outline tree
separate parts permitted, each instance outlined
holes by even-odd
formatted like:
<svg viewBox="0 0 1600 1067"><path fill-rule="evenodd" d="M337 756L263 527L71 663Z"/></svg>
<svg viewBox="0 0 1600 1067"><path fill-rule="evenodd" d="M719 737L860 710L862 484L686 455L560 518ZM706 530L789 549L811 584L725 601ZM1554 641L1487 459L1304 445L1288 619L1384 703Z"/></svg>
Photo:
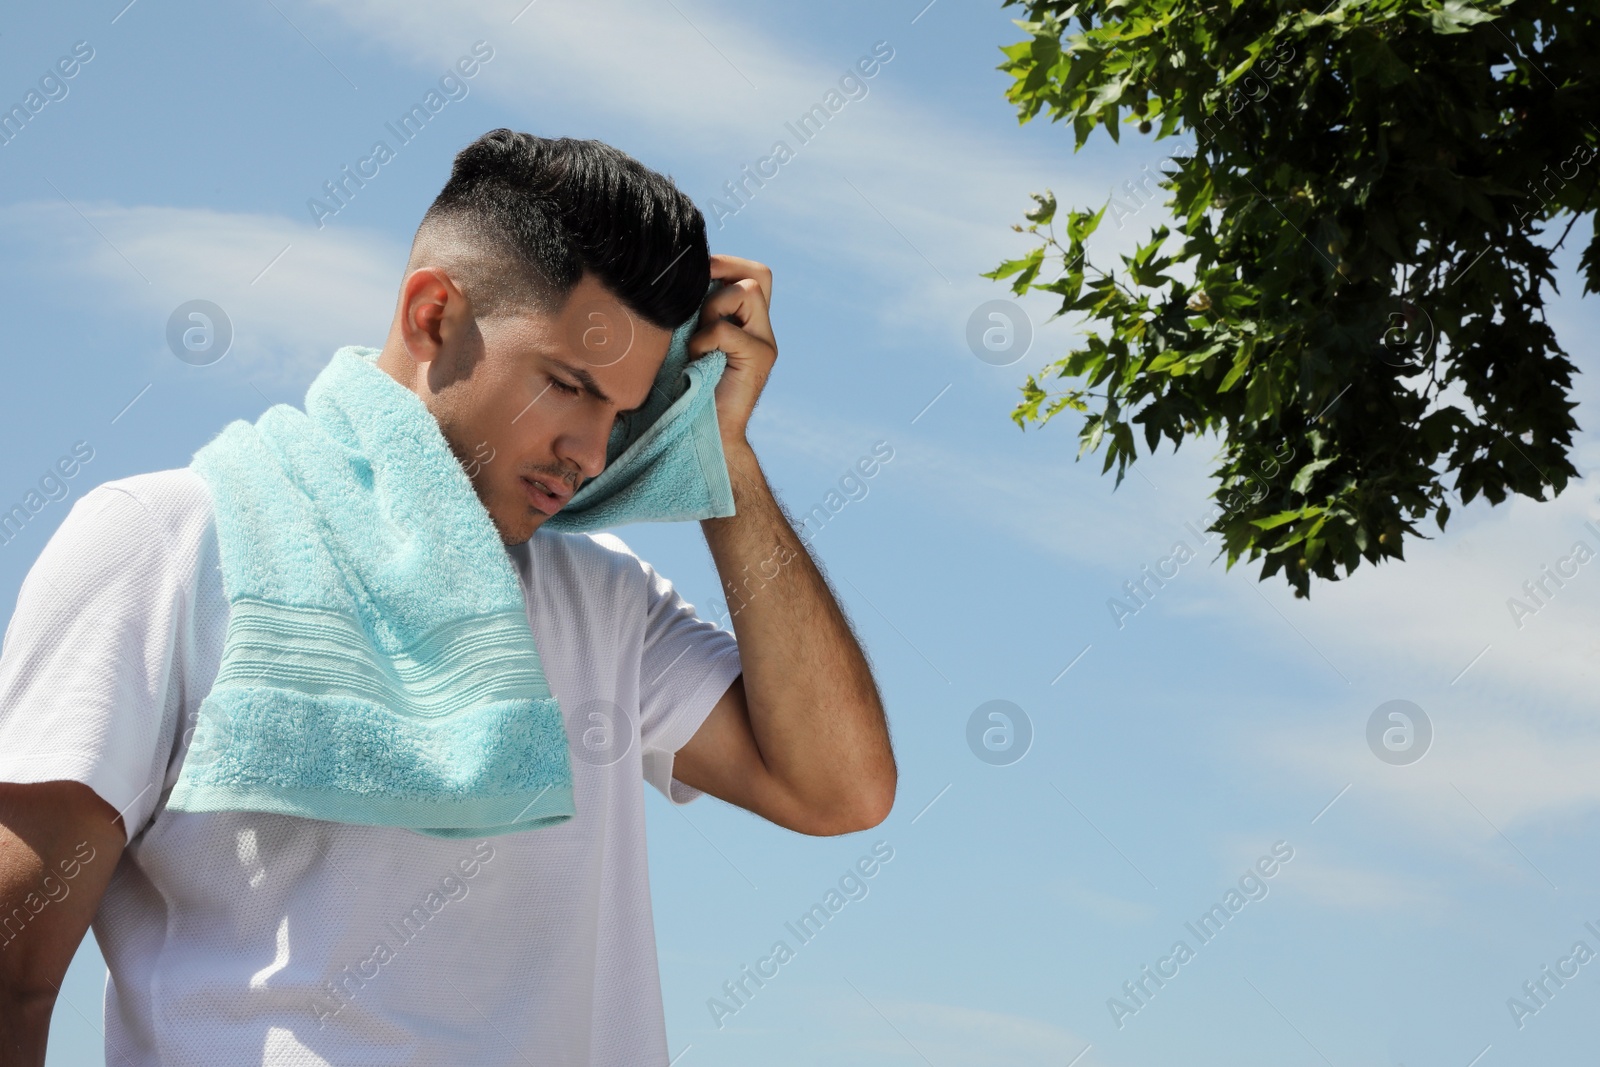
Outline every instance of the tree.
<svg viewBox="0 0 1600 1067"><path fill-rule="evenodd" d="M1431 514L1443 531L1452 489L1463 501L1559 493L1571 477L1571 365L1544 316L1543 284L1555 289L1551 254L1597 200L1600 18L1593 6L1529 0L1336 0L1321 12L1271 0L1026 1L1028 39L1002 49L1020 124L1048 105L1052 121L1071 118L1078 151L1098 125L1116 142L1125 123L1159 139L1193 133L1195 144L1125 184L1098 210L1067 210L1064 245L1055 238L1056 196L1047 190L1024 215L1040 245L982 276L1060 296L1058 312L1086 312L1083 344L1028 378L1012 417L1023 430L1068 408L1084 414L1078 456L1107 444L1103 473L1118 463L1117 486L1136 455L1135 426L1153 453L1160 439L1220 434L1216 521L1228 563L1265 556L1259 580L1281 571L1298 596L1309 596L1310 575L1337 581L1365 560L1403 559L1403 538ZM1110 273L1088 260L1085 245L1110 212L1119 229L1160 188L1179 235L1160 224ZM1583 253L1584 293L1600 292L1600 232ZM1057 394L1042 387L1048 372L1082 382ZM1553 245L1534 240L1563 215L1572 217Z"/></svg>

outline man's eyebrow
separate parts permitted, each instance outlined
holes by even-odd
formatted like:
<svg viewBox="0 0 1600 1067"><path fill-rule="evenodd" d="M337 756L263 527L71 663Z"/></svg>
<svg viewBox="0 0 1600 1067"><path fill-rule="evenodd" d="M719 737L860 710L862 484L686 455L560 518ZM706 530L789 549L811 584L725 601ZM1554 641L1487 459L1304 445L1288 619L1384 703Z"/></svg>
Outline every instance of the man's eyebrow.
<svg viewBox="0 0 1600 1067"><path fill-rule="evenodd" d="M547 355L546 360L569 373L579 381L589 395L605 403L612 403L611 398L602 391L593 377L586 369ZM643 409L648 404L649 394L645 402L636 407L622 410L618 414L633 414Z"/></svg>

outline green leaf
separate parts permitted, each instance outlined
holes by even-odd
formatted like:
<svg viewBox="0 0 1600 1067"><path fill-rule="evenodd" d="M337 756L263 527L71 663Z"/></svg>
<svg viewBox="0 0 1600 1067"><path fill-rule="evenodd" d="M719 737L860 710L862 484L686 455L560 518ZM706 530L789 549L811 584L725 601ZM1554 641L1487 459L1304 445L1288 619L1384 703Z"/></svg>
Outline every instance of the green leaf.
<svg viewBox="0 0 1600 1067"><path fill-rule="evenodd" d="M1192 235L1204 218L1206 210L1213 202L1215 190L1211 175L1207 173L1198 189L1191 193L1185 215L1184 231L1186 235Z"/></svg>
<svg viewBox="0 0 1600 1067"><path fill-rule="evenodd" d="M1086 423L1080 434L1082 441L1078 454L1079 460L1087 452L1092 452L1097 448L1102 438L1104 426L1103 417L1094 414Z"/></svg>
<svg viewBox="0 0 1600 1067"><path fill-rule="evenodd" d="M1276 410L1279 402L1279 392L1275 374L1270 371L1252 375L1246 388L1245 421L1252 423L1262 422L1272 412Z"/></svg>
<svg viewBox="0 0 1600 1067"><path fill-rule="evenodd" d="M1289 522L1322 514L1323 508L1317 507L1281 512L1266 518L1249 520L1251 524L1256 526L1263 530L1272 530Z"/></svg>
<svg viewBox="0 0 1600 1067"><path fill-rule="evenodd" d="M1236 356L1231 369L1217 388L1217 393L1226 393L1234 386L1249 366L1254 342L1254 338L1247 338Z"/></svg>
<svg viewBox="0 0 1600 1067"><path fill-rule="evenodd" d="M1471 26L1496 19L1496 15L1485 12L1475 5L1464 0L1445 0L1442 7L1429 13L1433 31L1440 34L1466 33Z"/></svg>
<svg viewBox="0 0 1600 1067"><path fill-rule="evenodd" d="M981 278L1002 279L1015 273L1027 266L1031 258L1036 254L1042 257L1042 249L1020 259L1004 261L995 271L987 272L980 274Z"/></svg>
<svg viewBox="0 0 1600 1067"><path fill-rule="evenodd" d="M1290 489L1297 494L1306 494L1312 478L1317 472L1326 468L1336 460L1336 455L1316 460L1302 467L1296 474L1291 482Z"/></svg>
<svg viewBox="0 0 1600 1067"><path fill-rule="evenodd" d="M1013 284L1012 289L1015 294L1022 295L1036 276L1042 265L1046 249L1041 246L1025 257L1023 269Z"/></svg>
<svg viewBox="0 0 1600 1067"><path fill-rule="evenodd" d="M1069 212L1067 227L1068 237L1075 248L1095 232L1111 202L1109 198L1098 212L1092 213L1075 211Z"/></svg>
<svg viewBox="0 0 1600 1067"><path fill-rule="evenodd" d="M1168 370L1176 363L1180 364L1187 354L1174 350L1167 350L1157 355L1144 369L1149 372ZM1182 373L1181 369L1173 373Z"/></svg>
<svg viewBox="0 0 1600 1067"><path fill-rule="evenodd" d="M1014 274L1019 274L1010 287L1014 295L1023 295L1041 268L1047 247L1042 244L1020 259L1003 262L995 271L984 273L979 276L999 280Z"/></svg>
<svg viewBox="0 0 1600 1067"><path fill-rule="evenodd" d="M1109 105L1116 103L1121 98L1133 81L1133 75L1126 74L1117 80L1103 84L1085 107L1085 111L1098 111Z"/></svg>

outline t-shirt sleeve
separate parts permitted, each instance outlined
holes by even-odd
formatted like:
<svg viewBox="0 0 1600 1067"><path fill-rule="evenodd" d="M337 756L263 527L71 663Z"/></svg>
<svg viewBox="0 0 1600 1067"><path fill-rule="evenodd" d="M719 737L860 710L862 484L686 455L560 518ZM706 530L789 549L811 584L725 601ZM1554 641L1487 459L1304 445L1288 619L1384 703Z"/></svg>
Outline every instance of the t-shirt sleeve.
<svg viewBox="0 0 1600 1067"><path fill-rule="evenodd" d="M703 793L672 777L674 754L689 741L742 669L737 642L732 634L699 617L669 581L641 559L647 582L647 609L639 681L643 765L645 778L673 804L687 804Z"/></svg>
<svg viewBox="0 0 1600 1067"><path fill-rule="evenodd" d="M129 841L150 816L158 800L163 766L156 765L183 594L172 582L163 535L139 501L124 490L101 485L78 499L26 575L0 651L0 782L25 783L65 780L83 782L122 814Z"/></svg>

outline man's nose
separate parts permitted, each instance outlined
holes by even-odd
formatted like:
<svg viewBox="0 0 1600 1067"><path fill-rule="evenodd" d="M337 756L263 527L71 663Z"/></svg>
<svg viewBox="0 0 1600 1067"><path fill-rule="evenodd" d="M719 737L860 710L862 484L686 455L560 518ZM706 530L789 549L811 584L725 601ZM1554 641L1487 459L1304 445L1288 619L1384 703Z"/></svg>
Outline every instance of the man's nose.
<svg viewBox="0 0 1600 1067"><path fill-rule="evenodd" d="M599 475L606 465L609 440L613 421L602 416L598 418L584 420L581 424L569 427L562 435L556 449L558 457L576 467L584 480L591 480Z"/></svg>

